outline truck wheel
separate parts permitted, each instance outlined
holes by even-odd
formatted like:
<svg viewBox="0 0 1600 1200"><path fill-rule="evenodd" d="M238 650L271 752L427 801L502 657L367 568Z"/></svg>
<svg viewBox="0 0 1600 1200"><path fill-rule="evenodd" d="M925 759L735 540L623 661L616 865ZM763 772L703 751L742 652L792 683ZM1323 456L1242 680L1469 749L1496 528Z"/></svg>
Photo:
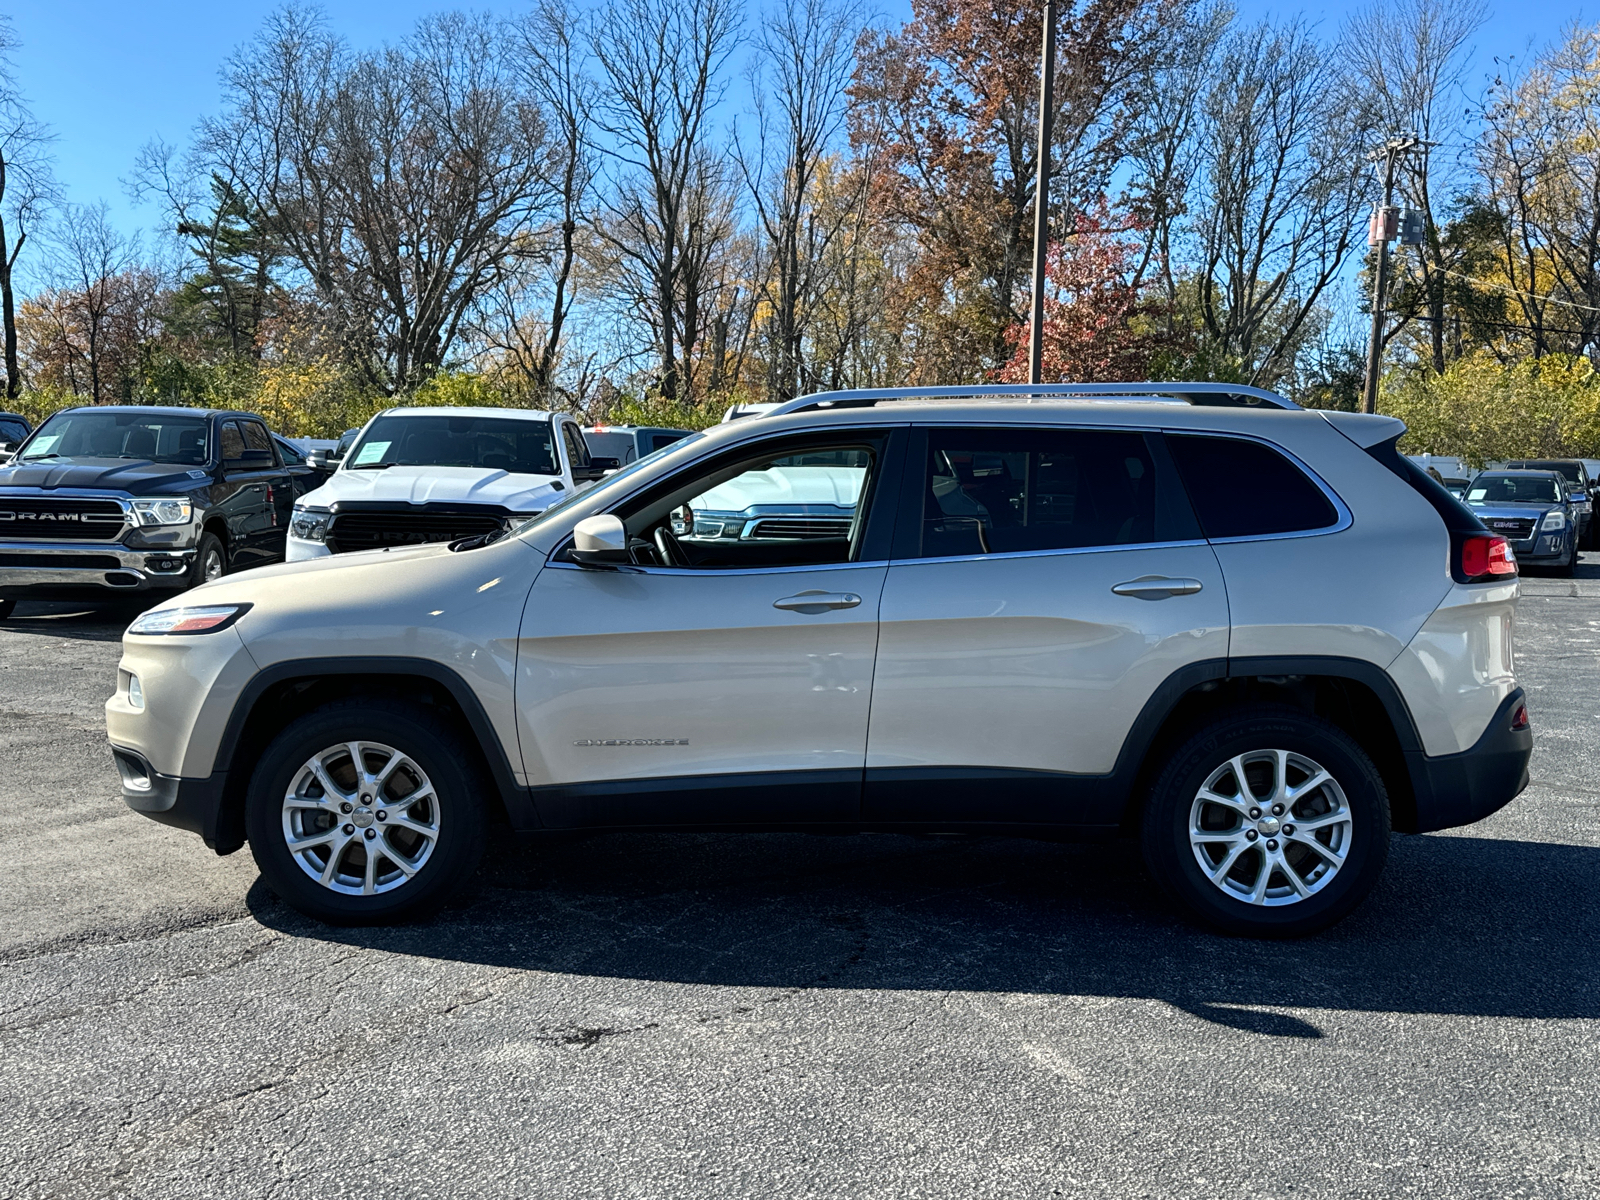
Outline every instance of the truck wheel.
<svg viewBox="0 0 1600 1200"><path fill-rule="evenodd" d="M202 533L197 547L196 556L191 578L191 586L196 586L220 578L227 573L228 565L226 550L220 538L208 531Z"/></svg>
<svg viewBox="0 0 1600 1200"><path fill-rule="evenodd" d="M1146 863L1155 880L1195 918L1221 932L1260 937L1297 937L1324 930L1352 911L1374 887L1387 857L1390 828L1388 800L1381 776L1362 748L1335 725L1297 710L1264 706L1234 710L1211 722L1183 743L1161 772L1148 798L1141 829Z"/></svg>
<svg viewBox="0 0 1600 1200"><path fill-rule="evenodd" d="M483 785L468 747L438 718L410 705L381 699L355 699L331 703L293 720L268 746L254 770L246 802L246 826L252 853L266 882L282 900L305 914L333 924L385 923L427 915L448 899L474 871L484 849Z"/></svg>

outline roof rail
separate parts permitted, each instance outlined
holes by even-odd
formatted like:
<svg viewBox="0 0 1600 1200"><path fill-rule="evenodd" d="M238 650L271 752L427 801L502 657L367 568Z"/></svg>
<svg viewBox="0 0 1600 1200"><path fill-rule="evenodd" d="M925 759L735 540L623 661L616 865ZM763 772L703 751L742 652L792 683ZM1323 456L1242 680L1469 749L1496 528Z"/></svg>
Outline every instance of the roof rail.
<svg viewBox="0 0 1600 1200"><path fill-rule="evenodd" d="M958 386L875 388L813 393L782 404L765 415L770 417L817 409L869 407L885 401L928 399L982 399L1019 398L1029 400L1118 398L1179 400L1197 406L1258 407L1299 411L1300 406L1270 391L1240 384L1188 381L1137 383L985 384Z"/></svg>

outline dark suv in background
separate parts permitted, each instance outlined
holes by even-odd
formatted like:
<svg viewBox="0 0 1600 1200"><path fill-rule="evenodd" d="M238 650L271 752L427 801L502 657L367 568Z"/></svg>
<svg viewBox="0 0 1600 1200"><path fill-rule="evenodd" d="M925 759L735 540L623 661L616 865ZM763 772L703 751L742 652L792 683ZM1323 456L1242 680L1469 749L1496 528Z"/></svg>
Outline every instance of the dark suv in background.
<svg viewBox="0 0 1600 1200"><path fill-rule="evenodd" d="M297 496L315 486L317 474L303 461L289 461L260 417L245 413L182 408L102 406L66 409L47 418L0 471L0 617L8 616L19 599L100 599L123 593L181 590L240 568L282 560L290 514Z"/></svg>
<svg viewBox="0 0 1600 1200"><path fill-rule="evenodd" d="M1510 461L1502 465L1504 470L1525 470L1554 472L1565 480L1567 492L1578 522L1577 543L1581 548L1590 549L1595 548L1596 529L1593 523L1593 496L1595 485L1582 459L1526 459Z"/></svg>
<svg viewBox="0 0 1600 1200"><path fill-rule="evenodd" d="M31 431L28 421L20 414L0 412L0 465L7 461Z"/></svg>

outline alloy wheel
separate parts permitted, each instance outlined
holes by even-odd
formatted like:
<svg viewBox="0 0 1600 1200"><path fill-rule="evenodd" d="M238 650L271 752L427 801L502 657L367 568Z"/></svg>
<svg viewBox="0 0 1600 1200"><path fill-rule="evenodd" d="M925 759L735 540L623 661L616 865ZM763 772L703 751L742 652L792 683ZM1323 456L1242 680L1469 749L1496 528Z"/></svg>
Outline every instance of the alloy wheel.
<svg viewBox="0 0 1600 1200"><path fill-rule="evenodd" d="M1266 749L1237 755L1214 769L1194 796L1189 819L1189 843L1200 868L1214 886L1235 899L1251 905L1273 907L1297 904L1325 888L1341 870L1350 852L1353 829L1352 809L1342 788L1327 770L1305 755L1281 749Z"/></svg>
<svg viewBox="0 0 1600 1200"><path fill-rule="evenodd" d="M213 548L207 551L202 566L202 578L204 582L210 582L222 577L224 573L224 561L220 550Z"/></svg>
<svg viewBox="0 0 1600 1200"><path fill-rule="evenodd" d="M411 757L392 747L371 741L355 741L327 747L307 760L295 774L282 800L282 828L288 850L301 869L321 886L345 895L377 895L403 887L426 865L436 847L440 826L439 799L426 773Z"/></svg>

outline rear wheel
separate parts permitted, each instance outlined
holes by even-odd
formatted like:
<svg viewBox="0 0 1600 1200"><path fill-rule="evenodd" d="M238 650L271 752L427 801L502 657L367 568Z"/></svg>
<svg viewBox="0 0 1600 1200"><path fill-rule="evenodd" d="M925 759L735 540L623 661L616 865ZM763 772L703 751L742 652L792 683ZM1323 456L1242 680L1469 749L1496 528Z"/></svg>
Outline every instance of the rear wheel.
<svg viewBox="0 0 1600 1200"><path fill-rule="evenodd" d="M1152 790L1143 816L1142 835L1146 864L1158 883L1201 922L1226 933L1271 937L1298 937L1330 927L1354 909L1373 888L1386 860L1390 826L1388 802L1381 776L1365 752L1338 727L1296 709L1244 708L1216 719L1187 740L1164 768Z"/></svg>
<svg viewBox="0 0 1600 1200"><path fill-rule="evenodd" d="M473 872L482 854L484 835L483 789L467 746L437 719L411 705L379 700L357 700L332 703L294 721L267 747L253 775L245 812L251 850L266 882L285 902L310 916L335 924L380 923L426 915L445 901Z"/></svg>

